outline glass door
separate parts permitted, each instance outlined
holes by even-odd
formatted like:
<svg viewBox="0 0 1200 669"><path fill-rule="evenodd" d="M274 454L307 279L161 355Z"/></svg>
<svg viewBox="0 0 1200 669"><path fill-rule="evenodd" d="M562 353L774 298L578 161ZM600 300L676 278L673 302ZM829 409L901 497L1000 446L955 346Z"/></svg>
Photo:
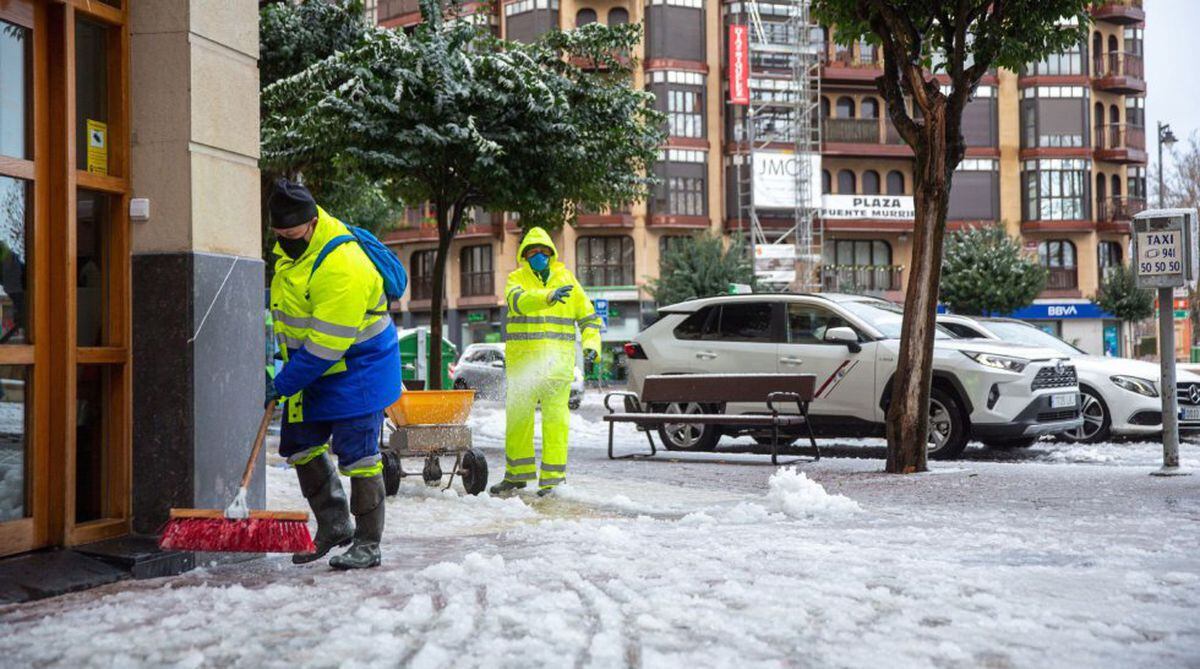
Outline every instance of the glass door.
<svg viewBox="0 0 1200 669"><path fill-rule="evenodd" d="M74 197L64 213L63 246L56 247L69 271L61 287L66 300L60 311L62 322L74 324L64 329L61 375L64 391L62 405L66 454L65 544L74 545L127 533L129 522L130 466L129 304L128 157L127 33L122 12L91 2L72 2L63 16L66 41L72 45L65 62L73 66L65 75L68 90L73 89L67 132L74 139L63 143L70 153L66 160Z"/></svg>
<svg viewBox="0 0 1200 669"><path fill-rule="evenodd" d="M44 61L44 9L29 1L0 2L0 556L32 549L49 543L48 469L45 400L34 392L44 392L45 365L43 288L45 284L45 232L48 191L46 172L46 130L41 112L46 108L44 69L36 64Z"/></svg>

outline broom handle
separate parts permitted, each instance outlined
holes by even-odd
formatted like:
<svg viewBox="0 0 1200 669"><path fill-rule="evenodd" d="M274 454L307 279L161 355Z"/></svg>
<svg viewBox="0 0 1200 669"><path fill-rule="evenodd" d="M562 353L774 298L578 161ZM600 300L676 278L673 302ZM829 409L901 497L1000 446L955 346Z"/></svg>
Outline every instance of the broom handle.
<svg viewBox="0 0 1200 669"><path fill-rule="evenodd" d="M273 417L276 407L276 401L273 400L266 408L257 433L250 456L247 462L241 481L241 488L247 488L252 477L257 458L262 448L269 425Z"/></svg>

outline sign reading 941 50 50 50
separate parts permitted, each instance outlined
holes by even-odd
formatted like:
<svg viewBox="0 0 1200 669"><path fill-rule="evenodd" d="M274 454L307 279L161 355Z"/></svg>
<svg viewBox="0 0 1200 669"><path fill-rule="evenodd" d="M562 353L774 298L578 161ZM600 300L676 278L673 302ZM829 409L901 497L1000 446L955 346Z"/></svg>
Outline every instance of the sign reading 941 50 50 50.
<svg viewBox="0 0 1200 669"><path fill-rule="evenodd" d="M1151 210L1138 214L1133 221L1133 269L1139 286L1145 288L1167 288L1187 286L1194 286L1198 275L1197 263L1200 258L1196 248L1198 241L1196 211L1173 209L1169 210Z"/></svg>

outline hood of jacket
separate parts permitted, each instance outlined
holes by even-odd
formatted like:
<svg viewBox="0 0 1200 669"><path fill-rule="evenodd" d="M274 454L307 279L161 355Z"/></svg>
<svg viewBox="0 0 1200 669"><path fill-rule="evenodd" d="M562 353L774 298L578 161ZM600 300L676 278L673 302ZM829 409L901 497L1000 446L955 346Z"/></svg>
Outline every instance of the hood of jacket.
<svg viewBox="0 0 1200 669"><path fill-rule="evenodd" d="M524 256L526 249L532 246L538 245L548 247L551 251L551 263L557 259L557 249L548 232L540 227L535 227L530 229L523 239L518 249L518 262L528 267L528 262Z"/></svg>

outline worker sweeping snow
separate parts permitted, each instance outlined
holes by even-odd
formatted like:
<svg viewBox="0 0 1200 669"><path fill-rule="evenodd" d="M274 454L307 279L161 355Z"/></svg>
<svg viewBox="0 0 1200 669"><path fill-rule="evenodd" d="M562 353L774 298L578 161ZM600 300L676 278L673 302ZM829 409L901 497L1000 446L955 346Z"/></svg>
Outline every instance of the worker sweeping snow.
<svg viewBox="0 0 1200 669"><path fill-rule="evenodd" d="M385 410L401 394L401 365L396 333L387 310L391 283L376 254L382 245L324 212L303 186L281 179L275 183L269 202L272 229L277 238L275 271L271 286L271 304L275 333L286 363L274 380L275 398L287 398L280 438L280 452L296 470L301 489L318 521L314 552L292 556L297 565L319 559L335 547L354 543L346 553L331 558L330 565L340 569L376 567L381 561L380 542L384 524L384 485L378 441ZM350 504L328 453L331 447L341 473L351 478ZM403 270L393 255L394 263L403 285Z"/></svg>
<svg viewBox="0 0 1200 669"><path fill-rule="evenodd" d="M524 487L536 479L539 485L538 496L545 495L565 480L568 451L569 398L575 363L576 328L580 332L586 363L594 363L599 354L601 321L574 274L557 258L557 251L548 233L537 226L526 234L518 250L518 268L509 275L505 291L508 313L506 325L506 462L504 479L489 490L495 495ZM535 411L540 402L542 413L542 459L540 469L536 467L533 439Z"/></svg>

